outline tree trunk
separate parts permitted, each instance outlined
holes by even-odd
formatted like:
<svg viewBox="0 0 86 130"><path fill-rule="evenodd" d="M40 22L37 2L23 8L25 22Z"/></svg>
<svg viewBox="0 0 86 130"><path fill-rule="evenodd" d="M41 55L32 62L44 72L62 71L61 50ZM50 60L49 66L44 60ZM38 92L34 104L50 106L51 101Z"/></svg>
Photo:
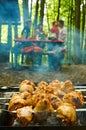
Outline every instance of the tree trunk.
<svg viewBox="0 0 86 130"><path fill-rule="evenodd" d="M83 48L84 36L85 24L85 5L83 3L82 12L82 28L81 39L81 43L82 43L81 47Z"/></svg>
<svg viewBox="0 0 86 130"><path fill-rule="evenodd" d="M80 8L81 0L75 0L75 31L74 40L74 44L75 58L75 64L77 64L81 63L81 56L80 43Z"/></svg>
<svg viewBox="0 0 86 130"><path fill-rule="evenodd" d="M73 39L72 41L73 37L73 32L72 34L73 30L73 11L74 13L73 6L73 0L70 0L69 4L69 8L68 19L67 26L68 28L67 33L68 31L67 40L67 62L68 64L72 64L73 63L73 59L72 54L73 56L73 50L72 52L73 48Z"/></svg>
<svg viewBox="0 0 86 130"><path fill-rule="evenodd" d="M25 20L29 18L28 5L28 0L23 0L23 14L24 26L25 24Z"/></svg>
<svg viewBox="0 0 86 130"><path fill-rule="evenodd" d="M2 24L0 22L0 44L1 42L1 35L2 37L1 32L2 28Z"/></svg>
<svg viewBox="0 0 86 130"><path fill-rule="evenodd" d="M57 20L59 20L60 12L61 0L59 0L58 3L58 11L57 14L58 12Z"/></svg>
<svg viewBox="0 0 86 130"><path fill-rule="evenodd" d="M47 16L47 20L48 28L48 33L50 30L50 26L49 21L49 17L48 13L49 15L48 10L48 6L46 2L46 10L47 14L46 12Z"/></svg>
<svg viewBox="0 0 86 130"><path fill-rule="evenodd" d="M86 49L86 27L85 27L85 31L84 31L84 43L85 43L85 47L84 48ZM84 6L85 6L85 24L86 24L86 1L85 1L85 5ZM86 26L86 25L85 26Z"/></svg>
<svg viewBox="0 0 86 130"><path fill-rule="evenodd" d="M36 3L35 15L34 20L34 27L36 27L38 22L38 14L39 4L39 0L37 0Z"/></svg>
<svg viewBox="0 0 86 130"><path fill-rule="evenodd" d="M43 24L44 12L44 10L45 0L41 0L40 7L40 23Z"/></svg>
<svg viewBox="0 0 86 130"><path fill-rule="evenodd" d="M31 0L30 10L29 15L30 20L32 16L32 10L33 0Z"/></svg>

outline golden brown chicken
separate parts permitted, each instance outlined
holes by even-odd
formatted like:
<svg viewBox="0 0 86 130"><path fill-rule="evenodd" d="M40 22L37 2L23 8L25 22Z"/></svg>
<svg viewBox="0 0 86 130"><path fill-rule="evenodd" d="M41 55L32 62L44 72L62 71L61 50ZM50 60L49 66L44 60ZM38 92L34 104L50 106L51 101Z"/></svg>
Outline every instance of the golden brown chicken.
<svg viewBox="0 0 86 130"><path fill-rule="evenodd" d="M47 94L47 98L48 98L51 104L55 110L60 106L63 102L59 97L55 95L50 93L51 94Z"/></svg>
<svg viewBox="0 0 86 130"><path fill-rule="evenodd" d="M35 93L34 94L32 97L32 103L33 109L39 101L44 98L47 98L45 91L41 92L43 91L41 90Z"/></svg>
<svg viewBox="0 0 86 130"><path fill-rule="evenodd" d="M65 95L65 92L60 89L60 87L53 86L52 83L50 84L46 87L45 91L47 94L50 93L55 95L61 98Z"/></svg>
<svg viewBox="0 0 86 130"><path fill-rule="evenodd" d="M32 120L33 114L32 116L33 111L31 106L27 106L17 109L16 114L17 112L17 121L24 126L27 126Z"/></svg>
<svg viewBox="0 0 86 130"><path fill-rule="evenodd" d="M60 105L57 109L57 116L56 117L60 119L61 119L61 120L63 123L71 125L76 123L76 111L75 107L71 104L67 103L64 103Z"/></svg>
<svg viewBox="0 0 86 130"><path fill-rule="evenodd" d="M54 94L56 92L56 88L55 88L50 85L49 85L45 88L45 92L46 94L50 93Z"/></svg>
<svg viewBox="0 0 86 130"><path fill-rule="evenodd" d="M48 85L48 83L44 81L40 81L37 85L36 90L40 90L46 88Z"/></svg>
<svg viewBox="0 0 86 130"><path fill-rule="evenodd" d="M61 90L65 92L66 93L68 93L75 90L75 88L73 84L70 80L67 80L64 82L59 83L61 84Z"/></svg>
<svg viewBox="0 0 86 130"><path fill-rule="evenodd" d="M50 87L56 87L54 88L60 89L60 81L58 80L54 80L48 84L52 86Z"/></svg>
<svg viewBox="0 0 86 130"><path fill-rule="evenodd" d="M30 106L31 105L33 104L33 99L32 101L33 94L27 91L22 92L20 94L21 98L23 98L26 102L26 104Z"/></svg>
<svg viewBox="0 0 86 130"><path fill-rule="evenodd" d="M17 109L27 105L27 103L25 99L21 98L20 94L13 94L9 102L8 109L10 111L12 111L17 110Z"/></svg>
<svg viewBox="0 0 86 130"><path fill-rule="evenodd" d="M59 89L57 91L56 89L55 95L59 97L61 100L63 97L66 93L63 91Z"/></svg>
<svg viewBox="0 0 86 130"><path fill-rule="evenodd" d="M22 81L19 85L19 91L21 92L25 91L32 92L34 91L35 84L31 81L27 80Z"/></svg>
<svg viewBox="0 0 86 130"><path fill-rule="evenodd" d="M47 98L47 97L44 96L46 95L43 95L38 98L40 98L35 107L33 108L34 112L34 118L35 122L41 122L45 120L47 120L48 116L52 115L50 114L54 112L54 108L52 106L50 102Z"/></svg>
<svg viewBox="0 0 86 130"><path fill-rule="evenodd" d="M47 110L51 112L51 113L54 112L54 108L52 106L50 102L47 98L42 98L44 99L40 99L36 105L34 109L35 112L46 111Z"/></svg>
<svg viewBox="0 0 86 130"><path fill-rule="evenodd" d="M26 80L24 80L20 83L19 88L19 93L17 94L13 94L9 102L8 110L11 111L17 110L17 118L23 126L27 126L32 120L32 111L33 113L33 119L34 117L37 121L41 121L47 119L48 115L48 113L50 114L56 111L56 116L59 120L59 117L62 121L63 122L67 124L74 124L76 121L76 108L78 108L84 105L84 95L80 92L75 91L75 88L73 84L70 80L66 80L65 82L61 82L57 80L53 80L52 82L48 83L44 81L39 82L36 86L32 81Z"/></svg>
<svg viewBox="0 0 86 130"><path fill-rule="evenodd" d="M19 94L21 97L22 98L26 100L27 100L32 97L32 94L30 92L26 91L20 93Z"/></svg>
<svg viewBox="0 0 86 130"><path fill-rule="evenodd" d="M68 93L63 96L63 102L71 103L73 105L77 107L75 108L78 108L84 105L84 97L82 93L82 92L73 91L69 93Z"/></svg>
<svg viewBox="0 0 86 130"><path fill-rule="evenodd" d="M48 86L48 83L44 81L40 81L37 85L37 87L46 86Z"/></svg>

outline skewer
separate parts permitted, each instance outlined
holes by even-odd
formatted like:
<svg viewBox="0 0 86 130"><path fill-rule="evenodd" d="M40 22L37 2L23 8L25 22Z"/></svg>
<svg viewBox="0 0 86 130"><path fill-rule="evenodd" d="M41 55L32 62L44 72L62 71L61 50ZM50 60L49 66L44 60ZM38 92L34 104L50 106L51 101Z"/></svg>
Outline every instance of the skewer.
<svg viewBox="0 0 86 130"><path fill-rule="evenodd" d="M19 88L18 86L11 86L13 87L6 86L2 86L1 88L0 86L0 90L1 90L14 89L12 90L16 89L20 89ZM75 89L86 89L86 84L85 86L83 85L81 86L75 86Z"/></svg>
<svg viewBox="0 0 86 130"><path fill-rule="evenodd" d="M10 100L12 98L8 97L10 98L6 97L8 98L2 97L0 97L0 100Z"/></svg>
<svg viewBox="0 0 86 130"><path fill-rule="evenodd" d="M79 91L86 92L86 89L77 89L74 91Z"/></svg>
<svg viewBox="0 0 86 130"><path fill-rule="evenodd" d="M79 108L81 109L76 109L77 113L79 111L83 112L81 111L86 111L86 108Z"/></svg>
<svg viewBox="0 0 86 130"><path fill-rule="evenodd" d="M3 92L4 95L5 94L9 94L12 93L10 94L15 93L20 93L18 92ZM1 93L2 95L2 92L0 92Z"/></svg>
<svg viewBox="0 0 86 130"><path fill-rule="evenodd" d="M10 111L6 109L0 109L0 111L5 111L9 113L13 113L16 114L16 110ZM86 110L86 108L79 108L81 109L76 109L76 112L85 112ZM36 113L33 109L32 112L33 113L35 114ZM56 110L53 112L56 113Z"/></svg>
<svg viewBox="0 0 86 130"><path fill-rule="evenodd" d="M10 104L8 103L0 103L0 105L4 105L5 106Z"/></svg>
<svg viewBox="0 0 86 130"><path fill-rule="evenodd" d="M86 108L79 108L81 109L76 109L76 112L79 112L77 111L81 112L86 111ZM15 111L11 111L12 113L16 113L16 109ZM36 113L33 109L32 112L32 113ZM54 112L56 113L56 109ZM8 111L8 110L7 109L7 111Z"/></svg>
<svg viewBox="0 0 86 130"><path fill-rule="evenodd" d="M10 87L6 86L2 86L1 88L0 86L0 89L4 90L9 89L18 89L20 88L16 86Z"/></svg>
<svg viewBox="0 0 86 130"><path fill-rule="evenodd" d="M81 89L85 88L86 90L86 86L75 86L75 89Z"/></svg>
<svg viewBox="0 0 86 130"><path fill-rule="evenodd" d="M6 109L0 109L0 113L1 112L13 113L15 114L16 112L16 110L12 111L10 111Z"/></svg>

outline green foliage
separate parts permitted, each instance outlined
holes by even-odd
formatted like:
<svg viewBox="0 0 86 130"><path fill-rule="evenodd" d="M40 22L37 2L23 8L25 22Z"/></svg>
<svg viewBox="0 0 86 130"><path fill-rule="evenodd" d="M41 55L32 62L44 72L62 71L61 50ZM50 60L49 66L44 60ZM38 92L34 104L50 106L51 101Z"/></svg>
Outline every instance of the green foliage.
<svg viewBox="0 0 86 130"><path fill-rule="evenodd" d="M61 19L65 20L65 24L68 29L68 36L70 36L70 31L72 28L73 32L71 35L72 39L71 42L69 38L68 44L70 44L70 48L68 48L72 50L70 52L72 57L73 54L74 56L74 38L75 22L76 15L75 12L75 0L60 0L61 4L59 8L59 0L46 0L44 14L43 28L47 34L52 24L53 19L54 20L57 20L58 12L58 7L60 12L59 17L59 19ZM85 47L86 49L86 37L85 39L86 33L86 29L84 30L82 30L83 20L83 11L81 8L80 13L81 13L80 16L80 34L81 32L80 38L85 40L82 41L84 42L80 44L82 45L80 46L84 46L83 48ZM17 0L19 1L19 5L21 20L21 25L18 26L18 36L21 36L21 31L23 27L23 4L22 6L23 0ZM1 42L6 43L7 41L8 30L8 26L7 25L3 25L2 27L1 36ZM32 15L31 19L33 23L34 22L34 18L35 14L36 3L33 1L35 0L33 0L32 11ZM12 26L12 41L14 41L14 26ZM85 3L85 7L86 7L86 4L85 0L81 0L81 4L80 7L82 7ZM33 35L34 28L32 28L32 33ZM86 16L86 11L85 11L84 10L85 16ZM84 34L84 38L82 36L83 32ZM85 23L84 27L86 26L86 22ZM38 15L40 11L40 7L39 10ZM85 22L86 20L86 19L85 17ZM86 9L86 8L84 9L86 10ZM28 1L29 3L29 0Z"/></svg>
<svg viewBox="0 0 86 130"><path fill-rule="evenodd" d="M1 38L2 43L6 43L7 41L8 28L8 26L6 25L2 25L1 35L2 33ZM3 36L3 34L4 34L4 35Z"/></svg>

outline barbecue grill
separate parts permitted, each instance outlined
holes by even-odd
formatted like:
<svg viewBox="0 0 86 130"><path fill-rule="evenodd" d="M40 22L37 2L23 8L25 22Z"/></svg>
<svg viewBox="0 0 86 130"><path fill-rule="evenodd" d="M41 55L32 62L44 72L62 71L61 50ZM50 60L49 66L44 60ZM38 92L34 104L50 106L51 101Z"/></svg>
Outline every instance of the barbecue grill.
<svg viewBox="0 0 86 130"><path fill-rule="evenodd" d="M0 126L19 126L19 125L15 119L13 119L13 117L9 112L7 109L9 104L9 100L10 100L13 93L19 93L19 87L13 86L11 87L7 86L3 86L1 87L0 88ZM75 85L75 90L77 91L81 91L83 93L85 101L83 107L76 109L77 121L76 127L77 126L86 126L86 85ZM45 122L40 123L42 124L33 124L33 122L29 125L32 126L38 126L36 125L42 126L40 125L44 126L42 125L47 126L45 125L50 126L65 126L60 122L62 121L57 121L55 117L55 113L48 119L47 123Z"/></svg>

